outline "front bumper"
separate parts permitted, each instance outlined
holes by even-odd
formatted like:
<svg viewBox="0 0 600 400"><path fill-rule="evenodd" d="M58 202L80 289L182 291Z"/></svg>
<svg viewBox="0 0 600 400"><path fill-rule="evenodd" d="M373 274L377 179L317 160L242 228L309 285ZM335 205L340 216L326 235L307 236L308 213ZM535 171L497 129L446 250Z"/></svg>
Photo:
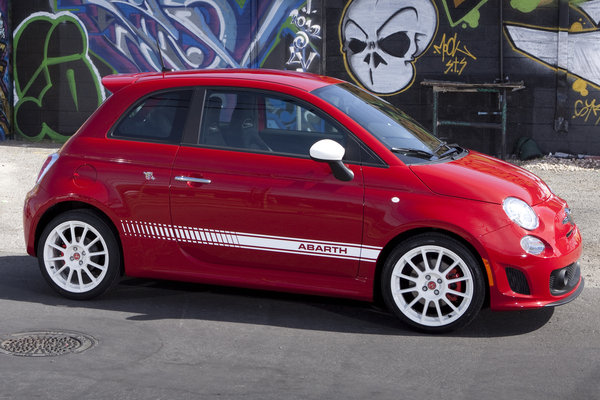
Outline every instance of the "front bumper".
<svg viewBox="0 0 600 400"><path fill-rule="evenodd" d="M490 271L490 307L494 310L514 310L555 306L567 303L573 300L582 292L584 285L578 261L582 252L582 239L577 226L564 218L565 202L556 196L541 205L534 207L540 218L540 227L534 231L527 231L513 224L481 237L484 246L488 252ZM547 247L541 255L528 254L521 248L520 241L524 235L532 235L542 240Z"/></svg>
<svg viewBox="0 0 600 400"><path fill-rule="evenodd" d="M585 278L581 277L578 285L574 291L566 297L553 303L546 304L545 307L553 307L563 305L568 303L574 300L580 295L584 288L584 279Z"/></svg>

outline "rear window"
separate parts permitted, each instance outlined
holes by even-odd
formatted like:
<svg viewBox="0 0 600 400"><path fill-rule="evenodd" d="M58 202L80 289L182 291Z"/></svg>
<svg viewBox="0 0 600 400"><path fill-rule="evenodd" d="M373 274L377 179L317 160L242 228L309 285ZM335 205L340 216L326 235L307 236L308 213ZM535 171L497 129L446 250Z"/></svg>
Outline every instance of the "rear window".
<svg viewBox="0 0 600 400"><path fill-rule="evenodd" d="M193 90L178 90L166 92L156 93L143 99L127 111L114 128L110 136L117 138L126 138L138 140L169 143L179 143L185 125Z"/></svg>

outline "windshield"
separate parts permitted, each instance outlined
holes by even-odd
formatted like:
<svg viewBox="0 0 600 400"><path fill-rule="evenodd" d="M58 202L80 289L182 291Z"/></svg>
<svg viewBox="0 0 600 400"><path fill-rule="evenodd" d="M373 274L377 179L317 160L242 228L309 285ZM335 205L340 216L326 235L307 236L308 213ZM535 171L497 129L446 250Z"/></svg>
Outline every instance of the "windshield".
<svg viewBox="0 0 600 400"><path fill-rule="evenodd" d="M450 147L431 134L417 122L409 116L386 101L367 92L349 83L342 83L327 86L314 90L312 93L333 105L353 119L372 134L398 156L401 160L410 164L436 160L449 153ZM457 149L453 153L461 151Z"/></svg>

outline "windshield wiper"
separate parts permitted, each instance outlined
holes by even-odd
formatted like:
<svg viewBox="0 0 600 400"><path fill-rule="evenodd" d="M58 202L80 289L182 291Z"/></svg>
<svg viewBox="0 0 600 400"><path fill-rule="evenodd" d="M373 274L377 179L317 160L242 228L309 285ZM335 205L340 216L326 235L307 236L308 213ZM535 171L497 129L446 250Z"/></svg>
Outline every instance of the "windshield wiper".
<svg viewBox="0 0 600 400"><path fill-rule="evenodd" d="M435 156L435 155L429 152L417 149L407 148L400 148L394 147L390 149L392 152L405 154L408 155L414 155L423 158L430 159Z"/></svg>
<svg viewBox="0 0 600 400"><path fill-rule="evenodd" d="M456 145L448 145L449 149L443 153L438 157L443 158L455 153L459 153L462 152L462 148Z"/></svg>
<svg viewBox="0 0 600 400"><path fill-rule="evenodd" d="M444 147L449 148L451 147L445 141L441 141L441 142L433 152L433 154L435 154Z"/></svg>

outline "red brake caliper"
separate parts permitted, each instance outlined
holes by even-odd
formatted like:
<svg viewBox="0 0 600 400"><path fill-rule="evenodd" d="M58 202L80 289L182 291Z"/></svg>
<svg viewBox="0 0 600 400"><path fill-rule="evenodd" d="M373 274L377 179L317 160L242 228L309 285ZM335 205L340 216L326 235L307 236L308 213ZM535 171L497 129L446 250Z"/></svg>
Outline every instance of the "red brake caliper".
<svg viewBox="0 0 600 400"><path fill-rule="evenodd" d="M460 278L463 275L460 275L458 270L454 267L445 277L449 280ZM460 292L462 292L463 288L462 287L462 282L456 282L448 285L448 288L455 291ZM453 302L458 300L458 296L450 294L446 294L446 296L449 300Z"/></svg>

